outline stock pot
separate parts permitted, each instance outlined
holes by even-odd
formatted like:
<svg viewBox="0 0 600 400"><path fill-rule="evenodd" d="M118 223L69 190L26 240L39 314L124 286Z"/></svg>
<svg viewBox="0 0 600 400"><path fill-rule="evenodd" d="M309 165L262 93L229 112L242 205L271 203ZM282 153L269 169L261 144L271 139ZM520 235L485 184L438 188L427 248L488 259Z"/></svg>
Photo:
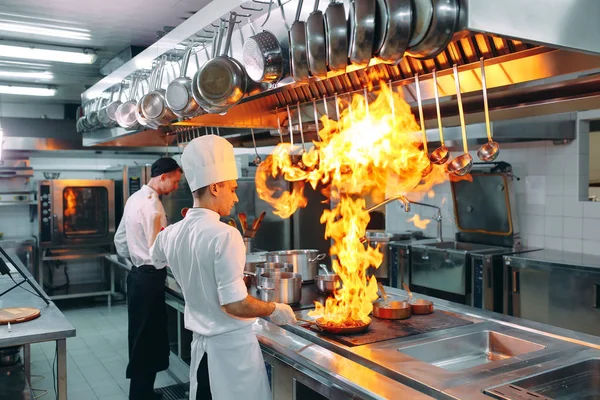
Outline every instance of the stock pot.
<svg viewBox="0 0 600 400"><path fill-rule="evenodd" d="M291 272L265 272L258 276L257 277L257 288L259 291L260 300L268 302L276 302L288 304L292 304L299 303L301 299L302 285L302 278L299 274Z"/></svg>
<svg viewBox="0 0 600 400"><path fill-rule="evenodd" d="M273 251L266 254L266 262L289 263L293 265L293 272L300 274L304 282L308 282L313 281L317 273L318 262L322 260L326 257L326 253L319 253L319 251L314 249L304 249L300 250L293 250Z"/></svg>

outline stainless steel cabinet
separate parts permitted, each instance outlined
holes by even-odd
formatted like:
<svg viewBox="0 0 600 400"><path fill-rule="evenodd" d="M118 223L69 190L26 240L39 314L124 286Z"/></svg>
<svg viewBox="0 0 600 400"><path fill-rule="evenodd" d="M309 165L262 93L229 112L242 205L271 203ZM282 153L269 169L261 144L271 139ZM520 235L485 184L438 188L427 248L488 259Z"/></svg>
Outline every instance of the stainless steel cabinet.
<svg viewBox="0 0 600 400"><path fill-rule="evenodd" d="M460 251L432 251L424 247L417 246L413 246L411 250L411 285L415 285L421 287L449 293L464 296L468 293L467 282L471 281L467 277L468 273L467 269L468 261L466 252Z"/></svg>

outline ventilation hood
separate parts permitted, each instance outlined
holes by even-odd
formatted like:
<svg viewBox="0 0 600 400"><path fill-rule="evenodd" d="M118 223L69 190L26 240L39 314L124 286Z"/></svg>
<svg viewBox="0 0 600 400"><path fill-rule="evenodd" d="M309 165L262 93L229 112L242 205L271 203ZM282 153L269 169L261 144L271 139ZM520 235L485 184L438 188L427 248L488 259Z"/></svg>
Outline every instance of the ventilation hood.
<svg viewBox="0 0 600 400"><path fill-rule="evenodd" d="M286 106L293 106L292 120L297 122L297 109L301 112L306 131L315 130L312 101L316 99L319 116L325 113L323 98L331 102L327 109L332 110L333 96L342 97L361 90L364 86L391 82L395 90L402 91L407 102L416 110L414 75L419 73L427 128L437 127L431 72L437 70L442 114L450 136L453 126L458 126L455 86L452 75L452 64L458 64L467 122L474 127L474 140L478 140L483 107L479 58L485 57L490 113L497 141L542 140L573 140L576 112L600 108L600 25L596 22L600 11L600 2L596 0L456 0L460 7L455 32L434 58L419 60L407 54L396 67L374 61L365 69L349 67L344 74L329 74L326 80L313 80L301 86L288 77L247 97L224 115L206 115L155 130L128 132L120 128L83 133L84 146L143 146L158 140L171 143L184 140L199 132L190 127L220 127L220 133L240 146L250 140L250 128L254 128L259 140L265 143L279 140L277 129L278 120L284 128L288 125ZM268 0L215 0L143 52L82 94L82 101L89 101L141 68L148 67L157 56L172 52L176 45L195 35L204 36L213 32L215 24L231 11L250 16L258 29L269 11ZM297 2L293 0L283 4L283 12L274 4L264 28L274 33L287 49L287 28L292 22ZM252 35L247 19L243 17L239 28L234 32L232 45L234 57L240 61L243 39ZM313 8L305 3L301 18L305 19ZM529 124L530 129L513 129L517 124ZM502 137L503 128L512 132ZM414 0L428 3L439 0ZM324 10L328 4L321 4L319 8Z"/></svg>

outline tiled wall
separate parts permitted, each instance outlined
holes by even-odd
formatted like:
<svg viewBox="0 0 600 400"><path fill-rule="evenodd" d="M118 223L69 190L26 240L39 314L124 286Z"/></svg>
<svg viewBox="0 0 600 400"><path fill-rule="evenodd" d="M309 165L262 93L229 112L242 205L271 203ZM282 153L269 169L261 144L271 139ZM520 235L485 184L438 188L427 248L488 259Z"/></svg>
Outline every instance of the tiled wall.
<svg viewBox="0 0 600 400"><path fill-rule="evenodd" d="M0 206L0 232L3 232L4 238L32 236L32 224L30 223L29 206L18 205L12 206Z"/></svg>
<svg viewBox="0 0 600 400"><path fill-rule="evenodd" d="M524 244L528 246L540 246L544 248L600 255L600 202L585 202L578 199L587 198L588 188L589 142L586 132L582 138L566 145L555 145L551 142L539 142L517 143L502 145L499 160L512 164L514 172L522 180L514 182L516 197L518 217ZM449 183L435 188L436 195L434 199L425 198L423 201L442 205L444 235L445 239L453 239L455 231L452 199ZM405 213L396 202L387 206L386 226L389 231L396 232L416 228L406 220L411 216ZM421 210L416 206L412 209L423 217L429 217L433 212L429 209ZM430 236L436 236L436 226L433 220L427 228L426 233ZM476 149L472 148L471 154L476 161Z"/></svg>

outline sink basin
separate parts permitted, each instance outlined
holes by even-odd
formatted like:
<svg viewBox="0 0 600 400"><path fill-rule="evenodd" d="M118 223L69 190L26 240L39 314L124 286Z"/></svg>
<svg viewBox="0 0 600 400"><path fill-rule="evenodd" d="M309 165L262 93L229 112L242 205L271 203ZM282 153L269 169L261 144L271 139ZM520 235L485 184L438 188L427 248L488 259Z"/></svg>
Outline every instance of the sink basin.
<svg viewBox="0 0 600 400"><path fill-rule="evenodd" d="M483 245L471 243L450 241L449 242L431 243L424 244L423 246L435 248L440 249L455 250L472 252L477 251L489 250L493 250L494 248L493 246Z"/></svg>
<svg viewBox="0 0 600 400"><path fill-rule="evenodd" d="M525 394L527 398L535 399L548 398L559 400L584 400L600 399L600 359L591 359L575 364L557 369L516 381L511 384L488 390L485 392L491 395L505 399L522 399Z"/></svg>
<svg viewBox="0 0 600 400"><path fill-rule="evenodd" d="M448 370L455 371L462 370L497 361L544 349L545 346L496 332L487 330L404 348L397 349L402 353L430 364Z"/></svg>

